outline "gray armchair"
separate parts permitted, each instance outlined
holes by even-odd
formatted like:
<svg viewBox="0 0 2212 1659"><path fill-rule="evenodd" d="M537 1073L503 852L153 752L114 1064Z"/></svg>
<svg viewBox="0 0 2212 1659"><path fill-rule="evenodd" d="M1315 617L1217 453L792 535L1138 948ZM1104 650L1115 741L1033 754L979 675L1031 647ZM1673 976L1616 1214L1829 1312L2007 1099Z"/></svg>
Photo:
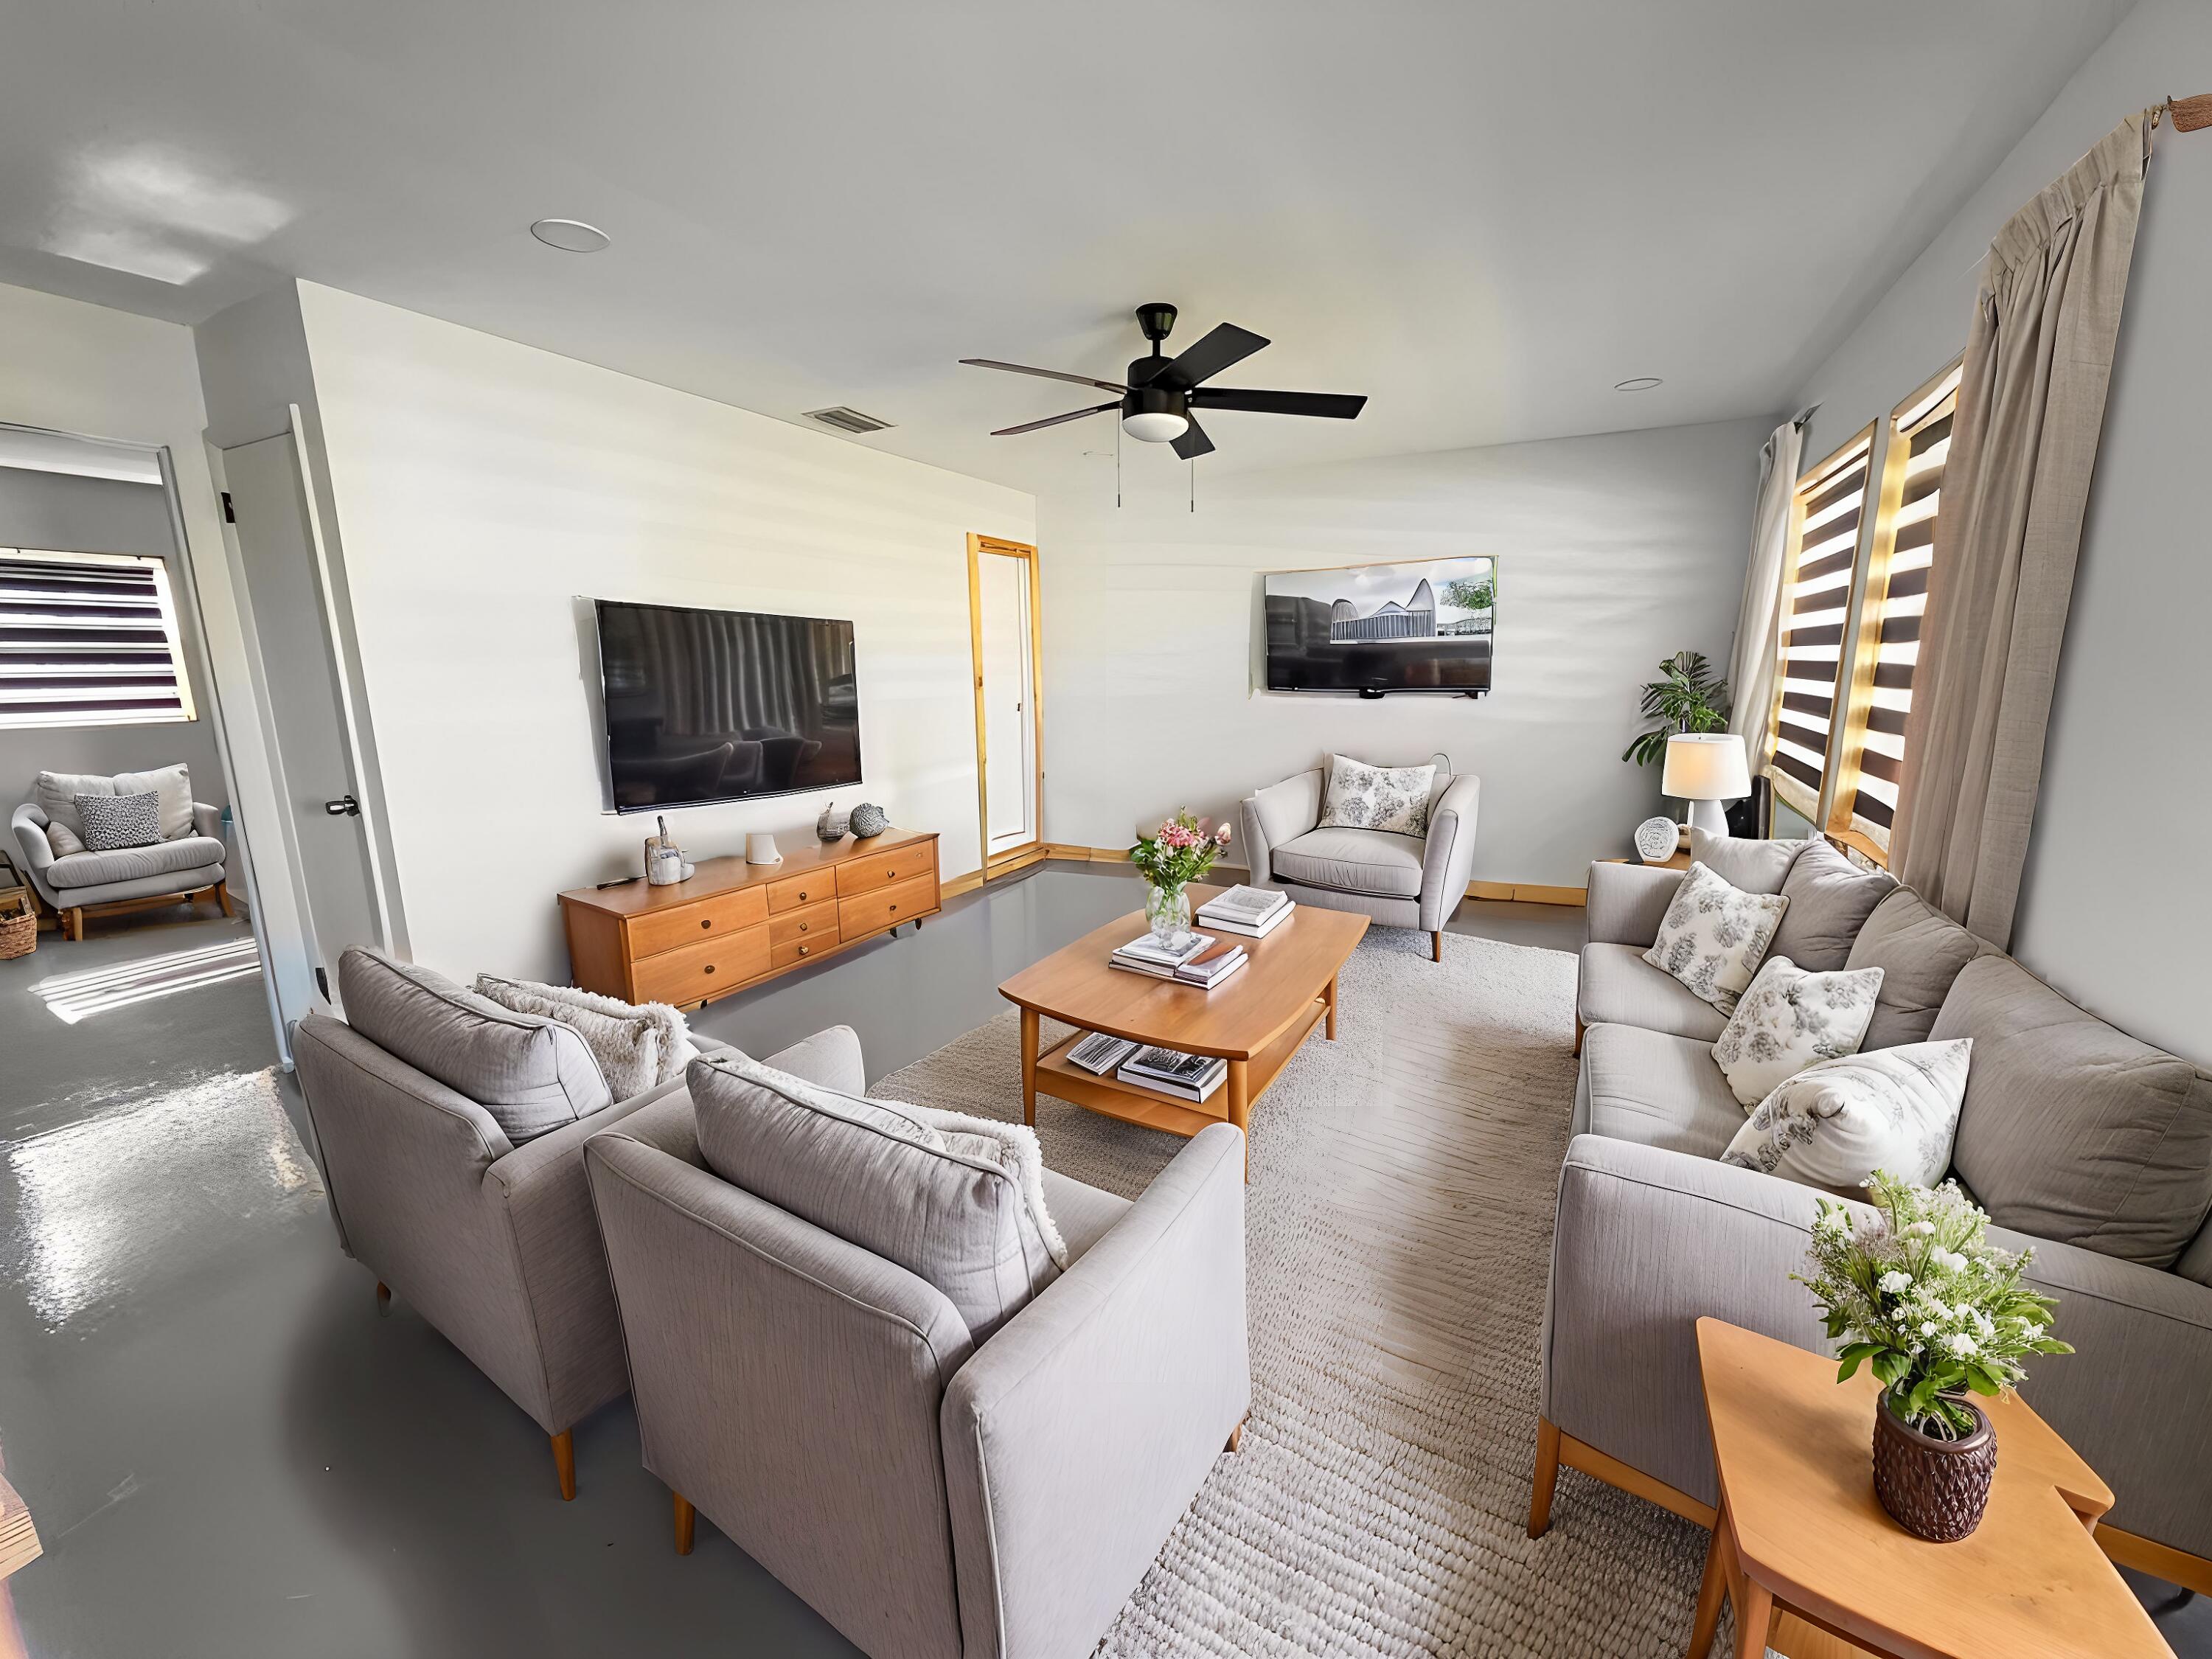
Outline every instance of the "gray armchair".
<svg viewBox="0 0 2212 1659"><path fill-rule="evenodd" d="M592 1137L586 1157L625 1334L645 1465L675 1492L676 1549L689 1553L696 1509L873 1659L1072 1659L1091 1652L1249 1411L1242 1135L1219 1124L1196 1136L1133 1203L1045 1170L1047 1202L1073 1256L1065 1271L979 1343L945 1293L912 1272L717 1176L701 1155L690 1102L670 1097ZM839 1027L774 1063L821 1085L858 1095L864 1082L857 1038Z"/></svg>
<svg viewBox="0 0 2212 1659"><path fill-rule="evenodd" d="M220 813L216 808L196 802L192 806L193 832L148 846L104 851L82 850L58 855L49 834L52 825L47 812L33 801L17 807L11 823L24 871L43 902L59 915L64 939L83 939L85 916L190 902L204 893L215 897L225 915L234 914L227 885Z"/></svg>
<svg viewBox="0 0 2212 1659"><path fill-rule="evenodd" d="M1364 914L1382 925L1430 932L1434 957L1442 960L1443 929L1468 890L1480 782L1476 775L1438 773L1433 783L1426 838L1364 829L1319 828L1328 774L1319 768L1260 790L1242 803L1243 832L1252 884L1281 889L1297 902Z"/></svg>

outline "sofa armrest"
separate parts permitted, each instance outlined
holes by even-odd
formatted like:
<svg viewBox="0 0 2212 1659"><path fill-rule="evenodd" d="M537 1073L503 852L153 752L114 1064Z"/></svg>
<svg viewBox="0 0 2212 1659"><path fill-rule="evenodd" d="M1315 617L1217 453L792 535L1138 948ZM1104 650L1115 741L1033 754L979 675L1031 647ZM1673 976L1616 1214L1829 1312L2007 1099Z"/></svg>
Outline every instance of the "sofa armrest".
<svg viewBox="0 0 2212 1659"><path fill-rule="evenodd" d="M222 809L204 803L194 802L191 810L193 833L204 837L220 841L222 837Z"/></svg>
<svg viewBox="0 0 2212 1659"><path fill-rule="evenodd" d="M1246 860L1252 885L1264 885L1272 883L1271 855L1273 849L1317 827L1322 804L1323 773L1316 769L1257 791L1243 802L1241 813L1246 844Z"/></svg>
<svg viewBox="0 0 2212 1659"><path fill-rule="evenodd" d="M1462 775L1453 779L1440 795L1431 815L1425 854L1419 905L1421 929L1432 932L1441 929L1467 895L1474 848L1480 780L1473 775Z"/></svg>
<svg viewBox="0 0 2212 1659"><path fill-rule="evenodd" d="M13 836L22 854L22 870L43 899L52 907L60 908L46 872L55 858L46 831L47 814L34 803L27 802L16 807L12 820Z"/></svg>
<svg viewBox="0 0 2212 1659"><path fill-rule="evenodd" d="M1589 942L1649 947L1656 939L1662 920L1685 872L1649 866L1598 860L1589 867L1586 911Z"/></svg>
<svg viewBox="0 0 2212 1659"><path fill-rule="evenodd" d="M1250 1405L1243 1243L1243 1136L1227 1125L1214 1125L1194 1138L1105 1236L977 1351L948 1388L940 1417L965 1650L972 1654L1087 1653L1133 1590Z"/></svg>

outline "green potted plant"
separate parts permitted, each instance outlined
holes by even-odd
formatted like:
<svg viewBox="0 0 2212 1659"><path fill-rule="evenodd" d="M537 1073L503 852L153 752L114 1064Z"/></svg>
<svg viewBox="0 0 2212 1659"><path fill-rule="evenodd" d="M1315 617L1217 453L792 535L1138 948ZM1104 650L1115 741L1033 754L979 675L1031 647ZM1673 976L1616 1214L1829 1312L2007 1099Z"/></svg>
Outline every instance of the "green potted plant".
<svg viewBox="0 0 2212 1659"><path fill-rule="evenodd" d="M1231 826L1225 822L1214 828L1184 808L1162 823L1152 836L1140 836L1128 857L1148 884L1146 916L1154 936L1164 945L1175 949L1188 933L1191 911L1186 884L1206 876L1231 839Z"/></svg>
<svg viewBox="0 0 2212 1659"><path fill-rule="evenodd" d="M1715 674L1703 653L1684 650L1660 662L1662 678L1642 686L1640 713L1658 723L1637 737L1621 757L1646 766L1664 759L1668 738L1679 734L1716 732L1726 729L1729 710L1727 682Z"/></svg>
<svg viewBox="0 0 2212 1659"><path fill-rule="evenodd" d="M1951 1181L1931 1191L1875 1170L1867 1184L1876 1214L1860 1222L1842 1202L1821 1199L1808 1254L1812 1273L1795 1276L1821 1305L1829 1339L1838 1341L1839 1382L1866 1365L1882 1386L1875 1416L1872 1467L1875 1492L1884 1509L1910 1533L1934 1541L1955 1541L1976 1529L1985 1506L1997 1455L1993 1428L1972 1395L1999 1396L2024 1380L2026 1356L2074 1352L2051 1334L2055 1302L2021 1282L2033 1251L2014 1255L1987 1243L1988 1217Z"/></svg>

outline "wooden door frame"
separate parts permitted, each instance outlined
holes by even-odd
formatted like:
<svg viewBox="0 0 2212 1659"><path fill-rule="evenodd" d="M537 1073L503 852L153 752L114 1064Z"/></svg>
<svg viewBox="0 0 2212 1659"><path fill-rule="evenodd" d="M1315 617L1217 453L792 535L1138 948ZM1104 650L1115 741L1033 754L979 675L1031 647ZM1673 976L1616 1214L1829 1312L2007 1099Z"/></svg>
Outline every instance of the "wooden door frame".
<svg viewBox="0 0 2212 1659"><path fill-rule="evenodd" d="M1041 574L1036 547L970 532L966 539L977 769L979 849L984 880L1037 861L1044 856L1041 599ZM1027 699L1033 750L1034 770L1030 839L995 855L990 850L988 770L980 558L985 554L1023 559L1027 564L1030 680Z"/></svg>

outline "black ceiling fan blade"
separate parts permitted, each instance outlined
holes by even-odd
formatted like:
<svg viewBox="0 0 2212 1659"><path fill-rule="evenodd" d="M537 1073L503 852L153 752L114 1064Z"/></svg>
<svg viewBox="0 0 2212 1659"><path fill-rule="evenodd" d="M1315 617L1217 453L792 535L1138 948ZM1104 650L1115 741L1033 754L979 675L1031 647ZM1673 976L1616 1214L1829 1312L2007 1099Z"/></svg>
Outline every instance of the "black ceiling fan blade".
<svg viewBox="0 0 2212 1659"><path fill-rule="evenodd" d="M958 360L964 365L981 367L1051 379L1121 393L1129 390L1125 386L1086 376L990 360L978 359Z"/></svg>
<svg viewBox="0 0 2212 1659"><path fill-rule="evenodd" d="M1194 418L1191 418L1185 432L1173 441L1171 447L1178 458L1189 460L1214 451L1216 447Z"/></svg>
<svg viewBox="0 0 2212 1659"><path fill-rule="evenodd" d="M1188 402L1207 408L1341 419L1356 418L1361 411L1367 398L1363 395L1321 393L1199 386L1188 392Z"/></svg>
<svg viewBox="0 0 2212 1659"><path fill-rule="evenodd" d="M1121 405L1116 401L994 431L989 435L1015 435L1077 420L1109 410L1117 410Z"/></svg>
<svg viewBox="0 0 2212 1659"><path fill-rule="evenodd" d="M1153 379L1153 384L1169 383L1188 389L1269 345L1269 339L1225 322L1218 325L1186 350L1176 356Z"/></svg>

